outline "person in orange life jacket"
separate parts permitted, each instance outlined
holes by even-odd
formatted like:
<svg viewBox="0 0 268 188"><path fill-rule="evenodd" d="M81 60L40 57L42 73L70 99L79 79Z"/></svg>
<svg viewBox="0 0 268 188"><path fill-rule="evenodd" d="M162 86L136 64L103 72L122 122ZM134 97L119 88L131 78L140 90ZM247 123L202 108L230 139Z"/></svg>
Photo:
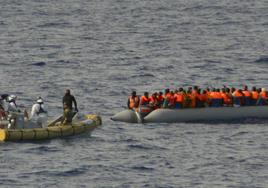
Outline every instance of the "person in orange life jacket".
<svg viewBox="0 0 268 188"><path fill-rule="evenodd" d="M203 92L203 95L205 92L206 96L206 101L205 105L207 106L211 106L210 99L211 90L208 86Z"/></svg>
<svg viewBox="0 0 268 188"><path fill-rule="evenodd" d="M170 89L165 89L164 97L163 108L168 108L169 99L170 95Z"/></svg>
<svg viewBox="0 0 268 188"><path fill-rule="evenodd" d="M152 107L151 109L149 102L150 103L149 93L148 92L144 92L144 94L141 98L140 100L139 111L142 117L144 117L152 111Z"/></svg>
<svg viewBox="0 0 268 188"><path fill-rule="evenodd" d="M244 95L241 89L236 90L233 94L233 106L235 107L239 107L243 105L244 103Z"/></svg>
<svg viewBox="0 0 268 188"><path fill-rule="evenodd" d="M211 107L219 107L223 106L223 98L220 92L220 89L216 89L214 88L210 95Z"/></svg>
<svg viewBox="0 0 268 188"><path fill-rule="evenodd" d="M159 105L158 106L157 93L156 92L152 94L149 100L150 100L149 104L150 106L153 110L157 109Z"/></svg>
<svg viewBox="0 0 268 188"><path fill-rule="evenodd" d="M261 88L261 92L259 94L259 98L257 102L257 105L267 105L268 104L267 100L268 98L267 93L265 88Z"/></svg>
<svg viewBox="0 0 268 188"><path fill-rule="evenodd" d="M164 100L163 93L161 92L159 92L157 96L158 106L158 108L161 108L163 106Z"/></svg>
<svg viewBox="0 0 268 188"><path fill-rule="evenodd" d="M201 89L197 89L195 96L196 94L196 107L198 108L206 106L205 105L205 100L206 102L205 95L201 94Z"/></svg>
<svg viewBox="0 0 268 188"><path fill-rule="evenodd" d="M175 95L173 91L170 91L170 95L167 97L168 103L168 108L174 108L175 106Z"/></svg>
<svg viewBox="0 0 268 188"><path fill-rule="evenodd" d="M198 86L194 86L192 92L194 95L198 92L199 88Z"/></svg>
<svg viewBox="0 0 268 188"><path fill-rule="evenodd" d="M225 90L228 97L230 101L230 102L229 106L233 106L233 97L231 91L231 89L230 88L226 88Z"/></svg>
<svg viewBox="0 0 268 188"><path fill-rule="evenodd" d="M183 103L183 108L189 108L190 107L191 99L189 95L191 94L191 90L185 91L187 90L183 90L182 95L183 93L183 100L184 98Z"/></svg>
<svg viewBox="0 0 268 188"><path fill-rule="evenodd" d="M184 97L183 92L183 88L179 88L179 90L175 93L174 98L175 96L175 103L174 107L177 109L179 109L183 107Z"/></svg>
<svg viewBox="0 0 268 188"><path fill-rule="evenodd" d="M139 107L139 103L140 99L139 98L136 94L136 91L132 91L131 97L130 95L127 102L127 105L130 110L131 109L137 109Z"/></svg>
<svg viewBox="0 0 268 188"><path fill-rule="evenodd" d="M244 105L246 106L250 106L252 103L252 95L250 91L248 91L248 87L245 85L242 92L243 92L244 96Z"/></svg>
<svg viewBox="0 0 268 188"><path fill-rule="evenodd" d="M229 92L229 88L224 87L224 89L223 87L221 93L223 100L223 106L230 106L231 104L231 96L227 93Z"/></svg>
<svg viewBox="0 0 268 188"><path fill-rule="evenodd" d="M189 104L188 102L188 107L193 108L197 107L196 106L196 96L194 92L190 87L187 92L187 96L189 101L188 100Z"/></svg>
<svg viewBox="0 0 268 188"><path fill-rule="evenodd" d="M251 102L252 100L252 105L256 105L259 98L259 94L255 86L252 87L252 93L251 91L252 95L252 99Z"/></svg>

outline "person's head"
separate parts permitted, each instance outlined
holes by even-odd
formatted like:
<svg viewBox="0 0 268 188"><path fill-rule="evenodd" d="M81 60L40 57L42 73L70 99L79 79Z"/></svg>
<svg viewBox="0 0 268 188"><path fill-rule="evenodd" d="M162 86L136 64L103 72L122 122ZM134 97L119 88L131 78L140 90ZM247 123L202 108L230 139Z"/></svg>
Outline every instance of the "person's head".
<svg viewBox="0 0 268 188"><path fill-rule="evenodd" d="M8 102L15 102L17 98L17 96L15 95L9 95L7 99Z"/></svg>
<svg viewBox="0 0 268 188"><path fill-rule="evenodd" d="M247 85L244 85L243 90L245 91L249 90L248 89Z"/></svg>
<svg viewBox="0 0 268 188"><path fill-rule="evenodd" d="M148 98L149 97L149 93L148 92L144 92L144 96Z"/></svg>
<svg viewBox="0 0 268 188"><path fill-rule="evenodd" d="M36 102L39 104L43 104L43 99L40 97L39 96Z"/></svg>
<svg viewBox="0 0 268 188"><path fill-rule="evenodd" d="M165 88L165 94L169 93L170 91L171 90L167 88L166 90Z"/></svg>
<svg viewBox="0 0 268 188"><path fill-rule="evenodd" d="M184 90L181 86L179 89L179 92L182 92Z"/></svg>
<svg viewBox="0 0 268 188"><path fill-rule="evenodd" d="M256 91L256 87L254 85L252 88L252 91Z"/></svg>
<svg viewBox="0 0 268 188"><path fill-rule="evenodd" d="M136 91L132 91L132 96L135 97L136 97Z"/></svg>
<svg viewBox="0 0 268 188"><path fill-rule="evenodd" d="M7 99L9 95L7 94L2 94L1 97L2 100L7 100Z"/></svg>
<svg viewBox="0 0 268 188"><path fill-rule="evenodd" d="M66 89L66 90L65 94L68 95L70 95L71 94L70 89Z"/></svg>
<svg viewBox="0 0 268 188"><path fill-rule="evenodd" d="M164 94L160 91L158 94L158 96L162 96Z"/></svg>

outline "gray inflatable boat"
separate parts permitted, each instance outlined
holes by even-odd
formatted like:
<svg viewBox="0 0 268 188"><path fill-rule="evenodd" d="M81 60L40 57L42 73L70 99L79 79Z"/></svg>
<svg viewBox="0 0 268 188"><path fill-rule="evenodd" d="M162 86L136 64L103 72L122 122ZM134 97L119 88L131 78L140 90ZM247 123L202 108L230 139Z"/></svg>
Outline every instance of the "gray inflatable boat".
<svg viewBox="0 0 268 188"><path fill-rule="evenodd" d="M115 121L118 121L132 123L165 123L186 122L209 121L231 120L235 120L249 118L259 118L263 119L268 118L268 106L244 106L242 107L213 107L199 108L177 109L157 109L153 111L143 118L136 112L132 110L125 110L114 115L111 119Z"/></svg>

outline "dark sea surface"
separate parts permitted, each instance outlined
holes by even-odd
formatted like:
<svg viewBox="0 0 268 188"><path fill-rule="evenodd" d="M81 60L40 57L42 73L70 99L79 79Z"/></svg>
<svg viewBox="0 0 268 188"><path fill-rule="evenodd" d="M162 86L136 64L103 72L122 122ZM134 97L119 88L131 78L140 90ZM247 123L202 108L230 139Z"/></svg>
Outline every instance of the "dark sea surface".
<svg viewBox="0 0 268 188"><path fill-rule="evenodd" d="M161 91L168 87L172 89L182 86L190 86L194 85L220 87L224 85L239 87L244 85L268 88L268 0L105 0L24 0L0 0L0 93L16 94L19 98L17 102L20 107L29 109L38 96L42 96L49 109L49 116L52 118L62 113L61 101L66 88L70 88L78 102L80 112L98 114L103 118L103 125L90 134L62 139L37 142L28 142L18 143L10 142L0 143L0 187L115 187L212 188L226 187L231 188L268 188L268 120L258 120L250 119L236 122L156 124L131 124L110 121L110 117L125 108L128 94L135 88L140 95L145 91Z"/></svg>

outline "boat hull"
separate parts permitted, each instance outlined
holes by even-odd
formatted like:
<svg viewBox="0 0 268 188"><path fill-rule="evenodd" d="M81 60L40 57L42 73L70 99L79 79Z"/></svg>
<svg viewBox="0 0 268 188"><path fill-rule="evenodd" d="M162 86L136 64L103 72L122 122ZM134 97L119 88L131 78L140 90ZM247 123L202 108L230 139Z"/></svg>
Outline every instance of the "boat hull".
<svg viewBox="0 0 268 188"><path fill-rule="evenodd" d="M143 123L166 123L187 122L208 121L233 120L249 118L255 118L268 119L268 106L245 106L241 107L216 107L198 108L176 109L158 109L153 111L145 117L144 116ZM133 122L128 119L129 114L124 117L124 122L138 123L138 121ZM133 112L130 112L132 116L134 116ZM121 121L118 117L116 121ZM120 118L123 115L121 114ZM134 117L131 119L135 119Z"/></svg>
<svg viewBox="0 0 268 188"><path fill-rule="evenodd" d="M102 124L101 119L99 116L95 115L86 115L84 120L79 121L75 122L70 125L60 125L52 124L48 127L44 128L20 129L0 129L0 141L11 141L30 140L40 140L58 138L69 136L76 135L83 133L90 132L100 125Z"/></svg>

